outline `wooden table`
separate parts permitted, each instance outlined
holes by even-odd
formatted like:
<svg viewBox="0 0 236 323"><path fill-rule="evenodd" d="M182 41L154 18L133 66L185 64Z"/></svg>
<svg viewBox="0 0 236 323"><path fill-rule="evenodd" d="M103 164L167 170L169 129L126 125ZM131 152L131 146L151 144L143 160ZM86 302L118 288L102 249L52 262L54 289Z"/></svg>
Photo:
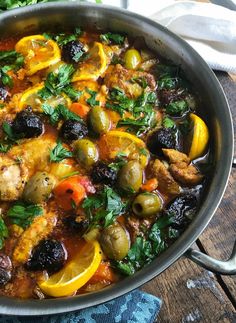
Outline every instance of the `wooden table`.
<svg viewBox="0 0 236 323"><path fill-rule="evenodd" d="M162 307L156 322L164 323L169 322L173 323L202 322L218 323L219 322L236 322L236 275L231 277L216 275L200 267L186 258L182 257L172 266L159 276L143 286L143 290L161 298L163 302ZM196 242L195 247L218 259L227 259L230 255L233 244L236 238L236 203L235 199L236 187L236 168L232 169L228 186L220 206L208 227ZM234 118L234 130L236 130L236 80L222 72L217 72L216 74L224 89Z"/></svg>

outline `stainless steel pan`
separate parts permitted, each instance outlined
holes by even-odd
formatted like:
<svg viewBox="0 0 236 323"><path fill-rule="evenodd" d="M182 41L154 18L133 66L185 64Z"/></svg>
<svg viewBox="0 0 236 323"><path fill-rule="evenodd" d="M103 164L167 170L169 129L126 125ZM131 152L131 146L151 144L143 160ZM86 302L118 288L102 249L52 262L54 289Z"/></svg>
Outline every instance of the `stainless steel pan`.
<svg viewBox="0 0 236 323"><path fill-rule="evenodd" d="M35 6L30 6L0 14L0 37L8 35L37 33L53 29L60 31L78 26L121 32L124 32L132 36L143 36L148 46L159 54L170 59L175 63L180 65L188 78L200 94L202 98L204 108L202 112L209 125L214 155L214 170L212 179L201 207L195 219L179 239L166 251L150 264L131 277L128 277L114 285L94 293L65 298L42 300L20 300L4 297L0 298L0 313L4 314L27 315L39 315L66 312L99 304L124 294L145 283L159 274L176 261L179 257L184 255L208 269L223 274L236 274L236 247L234 248L231 259L226 262L217 261L212 258L190 248L193 243L203 231L211 219L220 202L226 187L231 168L233 149L233 131L231 114L223 91L214 74L198 54L185 42L167 29L152 21L136 14L123 10L101 5L82 4L74 3L54 2Z"/></svg>

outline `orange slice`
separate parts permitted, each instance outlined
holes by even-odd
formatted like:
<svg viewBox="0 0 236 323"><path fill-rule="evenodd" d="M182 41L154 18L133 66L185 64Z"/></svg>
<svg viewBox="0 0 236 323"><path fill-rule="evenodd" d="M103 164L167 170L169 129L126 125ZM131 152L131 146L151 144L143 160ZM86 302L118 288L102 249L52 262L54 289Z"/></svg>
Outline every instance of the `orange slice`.
<svg viewBox="0 0 236 323"><path fill-rule="evenodd" d="M54 108L58 105L61 104L65 105L66 107L70 107L71 103L71 101L69 97L64 94L56 95L58 96L53 96L45 100L40 97L38 93L44 86L43 84L40 84L35 86L28 89L24 92L23 93L19 102L19 109L21 110L27 107L28 106L30 106L34 112L43 112L42 108L42 104L46 103L47 104Z"/></svg>
<svg viewBox="0 0 236 323"><path fill-rule="evenodd" d="M72 82L84 80L95 80L105 72L107 65L107 57L104 51L103 45L99 42L95 42L93 46L88 52L88 58L84 61L79 64L78 68L74 74L73 79L72 77Z"/></svg>
<svg viewBox="0 0 236 323"><path fill-rule="evenodd" d="M122 131L118 131L114 130L110 131L102 136L98 143L100 156L101 159L115 159L118 154L122 154L126 155L129 160L139 160L142 166L144 167L147 165L149 157L149 153L144 142L137 137L129 133Z"/></svg>
<svg viewBox="0 0 236 323"><path fill-rule="evenodd" d="M57 273L52 275L46 280L38 283L39 286L44 293L50 296L57 297L68 296L72 294L88 282L90 278L94 275L102 259L102 254L99 243L96 240L91 242L87 242L82 248L76 257L69 262L64 268Z"/></svg>
<svg viewBox="0 0 236 323"><path fill-rule="evenodd" d="M192 140L190 149L189 154L189 158L192 160L201 156L202 156L207 146L209 139L209 131L207 126L203 120L198 116L195 114L191 113L190 115L190 119L192 123Z"/></svg>
<svg viewBox="0 0 236 323"><path fill-rule="evenodd" d="M60 51L59 47L55 41L46 39L43 35L32 35L34 36L29 36L21 38L15 45L15 50L23 55L25 60L25 69L27 75L32 75L38 71L48 67L53 64L59 62L61 58Z"/></svg>

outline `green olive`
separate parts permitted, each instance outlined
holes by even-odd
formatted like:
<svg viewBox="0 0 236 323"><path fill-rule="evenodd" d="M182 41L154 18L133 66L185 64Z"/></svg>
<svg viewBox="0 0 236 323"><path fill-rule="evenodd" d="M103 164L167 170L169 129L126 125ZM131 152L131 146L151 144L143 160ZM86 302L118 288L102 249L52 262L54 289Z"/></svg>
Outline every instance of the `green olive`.
<svg viewBox="0 0 236 323"><path fill-rule="evenodd" d="M23 195L23 199L28 202L37 204L46 201L49 197L56 183L56 180L54 176L46 172L36 172L29 180L26 184L24 188Z"/></svg>
<svg viewBox="0 0 236 323"><path fill-rule="evenodd" d="M87 168L91 167L98 159L98 152L96 147L94 143L91 141L87 139L82 139L74 142L74 147L75 155L77 159L82 165L83 166Z"/></svg>
<svg viewBox="0 0 236 323"><path fill-rule="evenodd" d="M131 49L127 50L124 57L125 67L129 69L136 69L141 62L141 56L139 52L135 49Z"/></svg>
<svg viewBox="0 0 236 323"><path fill-rule="evenodd" d="M134 213L140 217L146 218L151 217L156 214L161 210L162 204L160 199L156 194L152 193L142 193L138 195L133 202L132 207Z"/></svg>
<svg viewBox="0 0 236 323"><path fill-rule="evenodd" d="M127 162L121 169L118 175L118 181L119 187L127 191L132 191L137 192L141 186L142 185L143 171L141 166L139 162L134 160L130 160L132 161Z"/></svg>
<svg viewBox="0 0 236 323"><path fill-rule="evenodd" d="M105 133L109 130L110 126L110 120L105 110L99 106L97 106L91 109L88 117L89 123L93 131L97 134L101 134Z"/></svg>
<svg viewBox="0 0 236 323"><path fill-rule="evenodd" d="M127 233L123 227L119 224L118 223L114 223L103 230L101 234L100 240L101 246L104 252L110 259L119 260L123 259L128 253L130 245L130 241Z"/></svg>

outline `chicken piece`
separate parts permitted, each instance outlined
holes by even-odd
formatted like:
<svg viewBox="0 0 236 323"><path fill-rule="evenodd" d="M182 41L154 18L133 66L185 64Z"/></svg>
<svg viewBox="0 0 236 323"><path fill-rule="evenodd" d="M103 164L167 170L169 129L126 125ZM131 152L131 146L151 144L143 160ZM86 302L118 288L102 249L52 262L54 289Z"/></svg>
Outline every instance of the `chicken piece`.
<svg viewBox="0 0 236 323"><path fill-rule="evenodd" d="M49 170L50 166L49 155L50 157L50 151L55 145L54 138L48 138L45 136L41 136L40 138L30 139L19 145L15 146L9 151L8 155L14 158L20 157L21 163L21 168L27 169L29 177L36 171L45 171Z"/></svg>
<svg viewBox="0 0 236 323"><path fill-rule="evenodd" d="M156 159L153 164L152 167L152 174L157 178L158 182L158 188L164 193L174 195L178 195L180 192L180 188L179 186L170 173L163 163L158 159Z"/></svg>
<svg viewBox="0 0 236 323"><path fill-rule="evenodd" d="M194 165L189 165L190 161L189 157L185 154L173 149L163 149L163 152L165 156L169 158L170 164L169 170L172 175L176 181L180 182L181 184L189 186L193 186L197 184L202 181L203 177L204 177Z"/></svg>
<svg viewBox="0 0 236 323"><path fill-rule="evenodd" d="M194 165L189 165L180 169L179 165L171 164L169 170L172 175L176 180L177 181L184 185L191 186L197 185L197 184L201 182L204 176L202 175Z"/></svg>
<svg viewBox="0 0 236 323"><path fill-rule="evenodd" d="M27 172L23 170L23 169L19 163L14 159L7 156L1 156L0 159L0 200L5 201L10 201L17 200L21 195L23 190Z"/></svg>
<svg viewBox="0 0 236 323"><path fill-rule="evenodd" d="M47 237L53 230L57 222L57 214L54 212L50 212L40 216L35 217L32 223L22 234L17 242L16 246L13 253L13 263L17 266L26 263L28 260L34 247L43 239Z"/></svg>
<svg viewBox="0 0 236 323"><path fill-rule="evenodd" d="M185 163L189 164L190 162L190 161L189 157L185 154L178 151L174 149L162 149L163 152L166 157L168 157L169 160L171 164L176 164Z"/></svg>
<svg viewBox="0 0 236 323"><path fill-rule="evenodd" d="M105 85L110 89L115 87L118 88L123 89L128 96L136 98L137 97L141 95L143 91L142 87L137 83L132 81L132 79L139 78L144 78L146 81L151 90L155 90L156 84L154 77L150 74L146 72L136 71L132 70L128 70L123 67L119 64L117 64L117 65L109 67L106 73L104 81Z"/></svg>

